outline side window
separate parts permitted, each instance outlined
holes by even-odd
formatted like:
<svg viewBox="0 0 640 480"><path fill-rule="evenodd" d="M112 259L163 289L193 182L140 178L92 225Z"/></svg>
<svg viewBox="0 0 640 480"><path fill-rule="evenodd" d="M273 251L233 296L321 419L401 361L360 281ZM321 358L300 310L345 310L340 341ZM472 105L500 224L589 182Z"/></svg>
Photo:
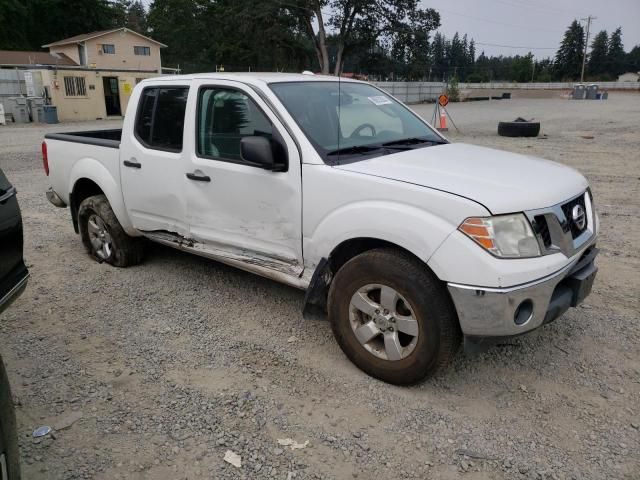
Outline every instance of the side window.
<svg viewBox="0 0 640 480"><path fill-rule="evenodd" d="M149 148L179 152L182 150L184 124L186 105L188 94L188 87L169 87L165 88L146 88L141 95L135 130L137 138Z"/></svg>
<svg viewBox="0 0 640 480"><path fill-rule="evenodd" d="M240 150L240 142L243 137L250 136L261 136L271 139L273 135L273 127L270 121L250 97L237 90L221 88L205 88L200 91L198 117L198 135L197 142L199 155L237 162L241 161Z"/></svg>
<svg viewBox="0 0 640 480"><path fill-rule="evenodd" d="M142 93L139 101L139 105L135 128L136 137L145 144L150 144L151 129L152 125L153 111L155 106L155 102L157 97L158 89L154 88L146 88Z"/></svg>

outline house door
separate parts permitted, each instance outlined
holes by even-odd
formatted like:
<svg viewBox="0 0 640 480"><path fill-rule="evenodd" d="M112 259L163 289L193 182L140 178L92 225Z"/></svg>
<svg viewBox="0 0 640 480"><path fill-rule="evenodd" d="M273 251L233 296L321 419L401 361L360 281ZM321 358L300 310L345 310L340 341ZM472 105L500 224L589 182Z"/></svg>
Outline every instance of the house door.
<svg viewBox="0 0 640 480"><path fill-rule="evenodd" d="M120 102L118 81L118 77L103 77L103 83L105 100L106 112L107 116L122 116Z"/></svg>

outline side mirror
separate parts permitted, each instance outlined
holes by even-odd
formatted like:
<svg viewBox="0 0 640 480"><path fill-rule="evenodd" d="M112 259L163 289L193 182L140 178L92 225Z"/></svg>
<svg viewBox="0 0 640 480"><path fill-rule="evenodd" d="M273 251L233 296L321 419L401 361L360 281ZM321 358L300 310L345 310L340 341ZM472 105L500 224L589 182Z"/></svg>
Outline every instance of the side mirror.
<svg viewBox="0 0 640 480"><path fill-rule="evenodd" d="M248 136L242 138L240 144L240 153L242 160L268 170L277 171L283 171L283 167L287 168L281 162L277 162L274 154L280 153L276 145L267 138L260 136Z"/></svg>

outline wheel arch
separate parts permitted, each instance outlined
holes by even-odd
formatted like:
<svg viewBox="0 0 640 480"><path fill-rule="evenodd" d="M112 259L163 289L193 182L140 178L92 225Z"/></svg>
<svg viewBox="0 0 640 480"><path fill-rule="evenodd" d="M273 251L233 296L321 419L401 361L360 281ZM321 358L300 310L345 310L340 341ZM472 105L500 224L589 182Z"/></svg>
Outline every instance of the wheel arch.
<svg viewBox="0 0 640 480"><path fill-rule="evenodd" d="M345 240L335 246L328 257L323 257L318 263L311 278L305 297L303 311L306 316L315 307L326 311L328 291L334 276L343 265L356 256L371 250L379 248L390 248L409 255L417 260L437 278L436 274L432 271L424 260L408 249L393 242L373 237L358 237Z"/></svg>
<svg viewBox="0 0 640 480"><path fill-rule="evenodd" d="M80 204L88 197L96 195L104 194L104 192L100 186L91 179L83 177L77 180L73 186L70 196L70 207L73 225L77 235L79 233L78 222L78 213Z"/></svg>
<svg viewBox="0 0 640 480"><path fill-rule="evenodd" d="M118 220L127 234L134 236L140 235L133 227L127 214L120 184L108 168L99 161L91 158L84 158L75 163L70 175L70 180L68 184L72 186L69 201L74 229L78 234L77 214L81 202L90 196L104 194Z"/></svg>

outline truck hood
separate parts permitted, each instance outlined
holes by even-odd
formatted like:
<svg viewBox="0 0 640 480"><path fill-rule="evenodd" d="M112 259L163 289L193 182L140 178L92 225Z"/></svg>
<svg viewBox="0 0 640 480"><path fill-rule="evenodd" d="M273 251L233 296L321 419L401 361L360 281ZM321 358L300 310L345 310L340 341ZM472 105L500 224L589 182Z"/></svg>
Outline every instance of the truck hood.
<svg viewBox="0 0 640 480"><path fill-rule="evenodd" d="M524 155L461 143L455 143L415 149L336 166L339 169L419 185L444 191L471 199L485 206L493 214L510 213L553 206L583 192L588 186L586 179L574 169L554 162Z"/></svg>

